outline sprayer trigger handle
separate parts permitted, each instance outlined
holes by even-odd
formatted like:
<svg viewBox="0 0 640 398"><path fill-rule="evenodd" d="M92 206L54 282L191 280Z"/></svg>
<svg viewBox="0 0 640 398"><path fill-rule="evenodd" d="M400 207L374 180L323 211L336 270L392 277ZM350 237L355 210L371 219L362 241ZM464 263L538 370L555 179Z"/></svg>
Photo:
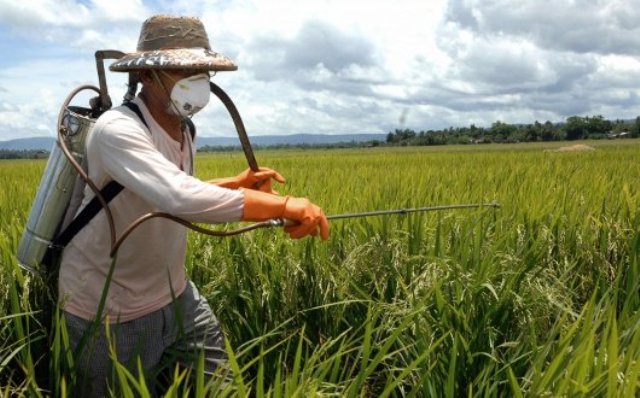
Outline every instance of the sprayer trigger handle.
<svg viewBox="0 0 640 398"><path fill-rule="evenodd" d="M283 227L288 227L298 225L299 223L293 220L284 218L286 219L283 219Z"/></svg>
<svg viewBox="0 0 640 398"><path fill-rule="evenodd" d="M286 227L298 225L299 224L295 221L289 219L283 218L277 218L270 221L274 224L271 225Z"/></svg>

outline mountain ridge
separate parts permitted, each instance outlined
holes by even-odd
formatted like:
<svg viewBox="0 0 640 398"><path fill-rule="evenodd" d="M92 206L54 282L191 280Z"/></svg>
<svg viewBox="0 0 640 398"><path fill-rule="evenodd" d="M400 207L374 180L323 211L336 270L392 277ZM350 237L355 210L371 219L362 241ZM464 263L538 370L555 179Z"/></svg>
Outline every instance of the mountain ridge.
<svg viewBox="0 0 640 398"><path fill-rule="evenodd" d="M322 134L307 134L275 135L257 136L249 137L251 143L256 146L309 145L328 145L342 143L363 142L376 140L385 142L386 134L363 133L361 134L338 134L334 135ZM50 151L56 140L52 137L32 137L30 138L22 138L4 141L0 141L0 150L13 150L17 151L28 150L32 151L36 150ZM201 136L196 138L196 147L201 148L205 146L220 147L240 147L240 140L236 137L211 137Z"/></svg>

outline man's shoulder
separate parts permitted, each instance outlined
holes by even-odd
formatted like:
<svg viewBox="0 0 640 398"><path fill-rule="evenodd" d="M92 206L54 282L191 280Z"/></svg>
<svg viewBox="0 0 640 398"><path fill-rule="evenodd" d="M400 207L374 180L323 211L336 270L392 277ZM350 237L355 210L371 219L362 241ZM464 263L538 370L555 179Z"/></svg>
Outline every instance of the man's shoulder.
<svg viewBox="0 0 640 398"><path fill-rule="evenodd" d="M134 114L127 108L122 106L118 106L105 112L97 119L93 128L87 139L87 149L100 151L105 148L116 147L130 147L137 144L147 145L150 139L150 135L146 129Z"/></svg>
<svg viewBox="0 0 640 398"><path fill-rule="evenodd" d="M121 105L104 112L96 121L94 128L94 133L107 133L111 134L121 132L131 132L146 133L139 118L129 109L125 106Z"/></svg>
<svg viewBox="0 0 640 398"><path fill-rule="evenodd" d="M120 123L120 122L124 123L131 122L135 121L136 115L123 105L121 105L110 109L101 114L96 121L96 125L101 124Z"/></svg>

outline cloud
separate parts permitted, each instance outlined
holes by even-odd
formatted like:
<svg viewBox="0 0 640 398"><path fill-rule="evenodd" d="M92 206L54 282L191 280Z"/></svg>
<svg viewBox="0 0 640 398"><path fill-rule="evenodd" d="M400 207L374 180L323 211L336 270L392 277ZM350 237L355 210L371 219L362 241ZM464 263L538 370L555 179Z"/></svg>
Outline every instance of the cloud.
<svg viewBox="0 0 640 398"><path fill-rule="evenodd" d="M640 24L640 9L634 0L539 0L449 0L374 2L364 0L297 2L285 0L156 0L150 3L139 0L49 0L18 1L0 0L0 51L11 56L0 60L0 137L34 130L30 126L49 126L52 136L58 109L68 93L80 84L97 84L94 52L100 49L135 50L141 22L155 12L199 16L205 24L214 49L236 60L238 72L217 74L214 79L232 97L242 115L250 135L304 132L388 132L399 126L421 130L472 124L486 127L498 119L505 122L560 121L569 116L599 114L612 118L637 117L640 94ZM214 101L195 118L201 135L235 135L234 128L224 107ZM118 103L124 91L125 74L106 73L113 102ZM90 95L84 93L77 103L84 104Z"/></svg>
<svg viewBox="0 0 640 398"><path fill-rule="evenodd" d="M8 26L26 33L36 27L46 28L51 27L78 28L76 27L105 26L142 20L149 11L140 0L111 0L107 2L98 0L84 1L64 0L52 1L42 0L22 1L0 0L0 21L4 26Z"/></svg>
<svg viewBox="0 0 640 398"><path fill-rule="evenodd" d="M81 84L96 84L94 53L97 49L109 48L131 50L135 48L141 22L152 13L159 12L197 15L201 13L215 49L240 61L240 71L235 74L221 74L216 77L236 102L252 134L280 134L290 132L304 132L318 125L317 131L328 132L362 130L355 118L345 122L325 112L332 111L342 114L350 113L350 101L340 100L344 107L329 109L330 99L321 99L303 90L332 90L336 93L366 93L367 85L361 82L368 79L372 73L366 69L374 62L373 45L351 30L339 29L327 21L309 20L308 5L286 6L284 2L266 5L241 2L216 2L216 12L210 12L211 2L161 1L154 3L155 10L147 10L140 2L54 1L37 0L22 6L18 3L0 0L0 32L9 51L9 41L17 42L33 51L21 51L21 56L12 60L7 68L0 69L0 78L6 91L0 92L0 100L20 106L20 110L3 111L0 135L6 136L17 131L31 132L34 125L50 126L52 136L59 107L70 90ZM204 135L236 134L224 108L218 106L205 109L196 119ZM118 104L124 83L112 73L107 73L113 102ZM265 16L273 13L273 5L293 12L297 17L284 12L279 15L291 18L293 23L279 25ZM303 108L310 96L318 106ZM76 101L84 105L88 94ZM322 11L323 4L312 5ZM272 44L261 38L273 38ZM273 53L281 57L274 62ZM42 91L43 86L49 89L46 93Z"/></svg>
<svg viewBox="0 0 640 398"><path fill-rule="evenodd" d="M572 0L450 0L446 17L448 21L466 29L482 34L500 35L524 38L543 48L580 53L615 54L640 54L640 26L636 23L640 17L640 10L632 0L586 0L577 2Z"/></svg>
<svg viewBox="0 0 640 398"><path fill-rule="evenodd" d="M54 116L50 110L39 106L38 104L30 104L18 105L2 102L0 105L0 120L3 120L0 124L0 137L23 138L28 137L47 135L52 136L56 126L51 125L49 131L44 132L38 130L39 121L45 119L49 119Z"/></svg>
<svg viewBox="0 0 640 398"><path fill-rule="evenodd" d="M141 0L84 1L64 0L56 1L36 0L27 2L23 1L0 0L0 23L5 35L34 42L48 42L57 48L70 46L84 49L100 47L111 48L124 48L133 49L137 38L141 22L150 14L150 10L142 4ZM132 39L120 39L128 36Z"/></svg>
<svg viewBox="0 0 640 398"><path fill-rule="evenodd" d="M374 64L373 54L374 48L372 44L363 37L346 34L325 23L317 21L310 21L303 26L294 39L287 44L285 51L284 63L291 68L307 69L322 65L332 73L337 73L353 65L364 66L370 66Z"/></svg>
<svg viewBox="0 0 640 398"><path fill-rule="evenodd" d="M374 45L363 37L344 32L326 23L315 21L309 21L302 26L295 36L290 38L258 36L248 44L248 49L243 58L245 67L254 74L256 79L266 81L291 80L304 89L334 89L342 83L347 86L342 88L348 90L368 79L366 69L376 67Z"/></svg>
<svg viewBox="0 0 640 398"><path fill-rule="evenodd" d="M29 2L19 1L2 0L0 3L0 21L4 27L8 27L16 31L27 34L35 27L55 27L75 27L85 25L87 20L90 16L89 9L83 4L78 4L68 1L51 2L38 0Z"/></svg>
<svg viewBox="0 0 640 398"><path fill-rule="evenodd" d="M632 22L639 12L630 1L561 1L450 0L437 36L438 47L449 57L450 62L446 70L437 72L440 77L437 82L425 80L424 92L416 92L406 98L407 102L438 105L446 109L467 114L478 114L489 120L497 115L506 122L524 122L523 117L548 117L557 121L569 116L616 109L627 117L632 115L639 94L637 87L640 65L633 57L640 47L640 30Z"/></svg>
<svg viewBox="0 0 640 398"><path fill-rule="evenodd" d="M513 39L497 36L467 36L450 29L443 29L444 37L440 45L453 57L454 62L443 80L452 82L461 81L467 82L471 92L487 92L554 91L569 89L578 82L587 78L598 69L595 55L585 54L564 53L540 48L523 39Z"/></svg>

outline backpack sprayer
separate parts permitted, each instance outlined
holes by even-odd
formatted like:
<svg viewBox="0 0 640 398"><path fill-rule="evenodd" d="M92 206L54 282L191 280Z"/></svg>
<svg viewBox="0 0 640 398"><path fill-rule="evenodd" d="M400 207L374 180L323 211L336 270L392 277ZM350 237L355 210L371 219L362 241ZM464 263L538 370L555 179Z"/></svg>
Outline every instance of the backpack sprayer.
<svg viewBox="0 0 640 398"><path fill-rule="evenodd" d="M20 266L32 272L47 271L39 268L47 252L51 249L55 238L71 221L81 204L85 185L88 184L96 192L100 192L86 174L85 142L99 116L112 106L108 95L103 60L121 58L125 53L107 50L95 52L100 88L88 84L78 87L67 96L59 112L57 124L57 140L50 153L18 250L17 259ZM97 92L98 96L90 100L90 107L70 106L71 102L76 95L85 90ZM130 73L129 90L125 98L133 98L137 84ZM106 202L104 207L107 212Z"/></svg>
<svg viewBox="0 0 640 398"><path fill-rule="evenodd" d="M56 239L74 220L82 201L85 186L89 186L94 193L97 201L102 209L106 212L111 234L111 256L114 256L121 244L137 226L149 219L159 217L170 219L198 232L213 236L232 236L259 228L272 227L288 225L289 220L277 219L255 223L233 230L213 230L201 227L169 214L161 212L155 212L144 215L134 222L116 239L113 219L107 202L115 195L106 195L88 178L85 154L85 142L92 130L98 117L112 106L107 87L104 66L104 59L120 59L125 53L113 50L102 50L95 53L100 88L89 85L81 86L72 91L65 100L60 110L57 123L57 141L51 152L36 195L18 250L17 259L20 266L29 271L37 273L49 273L54 265L46 258L54 251L63 249L64 244L60 245ZM259 168L239 112L230 98L220 87L210 81L210 89L224 104L234 123L244 154L251 169L257 172ZM496 201L484 204L461 204L332 215L326 217L329 220L421 212L484 207L500 208ZM71 102L76 95L85 90L94 91L99 95L91 99L88 107L70 106ZM135 96L138 83L136 73L129 73L128 89L124 97L125 102L131 101Z"/></svg>

